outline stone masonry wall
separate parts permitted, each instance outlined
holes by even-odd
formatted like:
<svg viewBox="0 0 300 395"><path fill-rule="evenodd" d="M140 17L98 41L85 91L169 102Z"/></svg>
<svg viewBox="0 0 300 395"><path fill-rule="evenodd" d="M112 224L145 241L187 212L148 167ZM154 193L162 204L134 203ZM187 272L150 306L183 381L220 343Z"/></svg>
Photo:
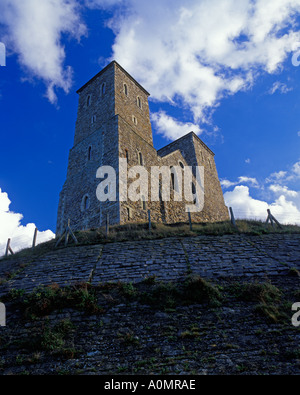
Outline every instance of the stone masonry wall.
<svg viewBox="0 0 300 395"><path fill-rule="evenodd" d="M12 289L24 289L27 293L39 286L45 286L55 283L61 286L65 286L80 282L90 282L94 285L109 282L128 282L137 283L148 277L155 276L158 281L172 281L183 280L187 274L199 275L204 278L272 276L287 274L290 268L300 269L300 235L272 235L260 236L233 235L215 236L203 236L155 240L133 241L103 244L99 245L71 247L55 250L38 257L14 258L7 260L0 260L0 296L5 294Z"/></svg>
<svg viewBox="0 0 300 395"><path fill-rule="evenodd" d="M200 221L200 217L204 222L210 221L212 222L225 221L229 219L228 209L225 205L224 199L215 163L214 156L209 149L206 148L197 136L193 135L196 159L197 159L198 166L204 166L204 208L202 212L198 215ZM196 218L197 221L197 215Z"/></svg>
<svg viewBox="0 0 300 395"><path fill-rule="evenodd" d="M160 201L154 201L151 197L151 167L156 166L176 167L183 166L205 166L204 189L205 190L204 209L194 215L194 220L200 222L212 222L229 220L228 210L225 205L212 151L192 132L158 151L153 146L148 100L149 93L123 69L116 62L112 62L96 76L79 89L79 102L75 133L74 147L70 150L67 177L60 196L57 223L57 236L63 232L69 218L74 230L97 228L104 225L108 214L110 224L121 224L131 222L146 222L150 209L152 221L170 223L185 222L187 218L187 206L193 203L185 199L185 191L182 185L182 200L175 199L176 187L170 187L170 201L163 201L165 190L160 189ZM142 164L148 172L148 191L141 195L138 201L119 201L119 159L128 157L130 167ZM99 202L96 196L97 185L102 181L96 178L97 169L102 166L111 166L116 172L117 201L113 202Z"/></svg>
<svg viewBox="0 0 300 395"><path fill-rule="evenodd" d="M134 132L142 137L144 141L153 146L153 142L148 101L149 94L121 68L119 65L115 64L115 114L119 115L131 128ZM124 83L127 87L127 96L125 93ZM140 108L138 105L138 98L140 98ZM136 125L133 120L133 115L136 119Z"/></svg>
<svg viewBox="0 0 300 395"><path fill-rule="evenodd" d="M103 124L109 121L115 114L115 97L114 93L115 89L114 72L113 66L103 69L99 76L78 91L79 95L79 99L75 133L74 145L83 140L96 130L100 128ZM102 85L105 84L105 94L102 93ZM90 96L90 101L89 106L87 100ZM95 116L94 122L92 122L92 117Z"/></svg>

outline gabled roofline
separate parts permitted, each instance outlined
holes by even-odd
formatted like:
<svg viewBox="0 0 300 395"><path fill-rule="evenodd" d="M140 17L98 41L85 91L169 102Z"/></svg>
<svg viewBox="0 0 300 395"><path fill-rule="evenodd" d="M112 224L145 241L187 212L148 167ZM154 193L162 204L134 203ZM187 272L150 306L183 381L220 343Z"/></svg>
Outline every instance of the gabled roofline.
<svg viewBox="0 0 300 395"><path fill-rule="evenodd" d="M108 69L114 65L115 65L125 74L148 96L150 96L150 93L145 90L127 71L114 60L110 63L97 74L93 77L86 83L80 88L78 89L76 93L78 94L82 92L87 86L100 76Z"/></svg>
<svg viewBox="0 0 300 395"><path fill-rule="evenodd" d="M181 140L185 139L189 136L191 135L195 137L201 144L206 149L214 156L215 156L215 153L199 138L192 130L191 132L170 143L164 147L160 148L157 152L159 153L159 151L164 149L172 145L173 144L177 143Z"/></svg>

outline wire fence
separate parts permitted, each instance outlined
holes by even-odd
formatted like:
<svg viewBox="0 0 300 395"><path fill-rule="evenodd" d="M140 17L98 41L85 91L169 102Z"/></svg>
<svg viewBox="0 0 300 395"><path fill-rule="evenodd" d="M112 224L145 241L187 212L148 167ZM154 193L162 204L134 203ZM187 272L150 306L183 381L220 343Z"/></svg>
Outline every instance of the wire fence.
<svg viewBox="0 0 300 395"><path fill-rule="evenodd" d="M36 227L31 237L29 234L23 235L14 236L13 238L9 238L7 241L6 245L1 244L1 250L5 250L5 256L12 255L17 252L23 249L31 247L34 248L37 244L38 230Z"/></svg>
<svg viewBox="0 0 300 395"><path fill-rule="evenodd" d="M280 213L275 210L274 212L271 207L271 211L275 218L284 225L300 225L300 212L299 214L291 211L285 211ZM233 208L235 219L237 219L250 220L248 219L259 221L265 221L267 218L267 214L266 216L265 212L252 214L250 210L246 210L238 209Z"/></svg>
<svg viewBox="0 0 300 395"><path fill-rule="evenodd" d="M300 226L300 214L290 211L278 212L277 210L273 211L268 208L267 212L263 211L259 213L252 214L250 209L247 210L229 207L229 214L231 222L236 227L236 220L251 220L269 223L273 226L278 225L278 226L285 225L296 225ZM25 248L34 248L38 243L38 229L35 228L33 235L20 235L16 236L11 239L9 238L5 246L4 244L0 244L0 250L5 251L5 256L11 255ZM77 240L70 226L70 220L64 232L55 245L57 246L64 240L65 245L67 245L70 235L77 245ZM193 220L192 216L189 211L187 214L187 222L192 230ZM109 216L106 217L105 232L108 237L109 231ZM149 230L151 233L151 213L148 209L148 222Z"/></svg>

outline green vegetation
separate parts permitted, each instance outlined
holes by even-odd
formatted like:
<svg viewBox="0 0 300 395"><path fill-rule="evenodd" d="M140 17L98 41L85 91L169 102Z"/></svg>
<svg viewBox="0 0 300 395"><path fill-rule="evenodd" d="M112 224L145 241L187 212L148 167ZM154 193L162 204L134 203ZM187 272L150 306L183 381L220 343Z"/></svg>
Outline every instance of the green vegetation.
<svg viewBox="0 0 300 395"><path fill-rule="evenodd" d="M271 371L277 362L287 361L296 368L300 350L295 339L299 331L291 325L291 299L296 300L293 295L299 292L297 278L287 277L278 282L278 277L269 281L249 279L216 279L208 281L198 276L187 276L176 282L163 283L152 278L140 283L109 283L93 286L84 283L64 288L54 285L44 288L38 288L28 295L22 290L11 290L7 300L9 309L17 314L16 328L7 328L10 332L2 332L0 339L0 371L8 372L11 365L20 374L29 374L48 364L57 366L57 374L80 372L99 372L108 365L107 371L115 373L144 374L187 372L196 374L203 369L217 370L224 373L223 367L234 373L257 372L262 363L264 371ZM114 358L111 364L104 354L112 351ZM167 358L163 350L174 350L174 354ZM251 353L253 343L258 353ZM250 353L250 360L248 364L246 352ZM71 364L66 360L75 359ZM240 357L246 348L245 356ZM92 313L92 317L85 315Z"/></svg>
<svg viewBox="0 0 300 395"><path fill-rule="evenodd" d="M284 321L288 321L288 316L287 312L289 311L291 304L286 302L282 299L282 292L275 286L268 282L260 283L254 282L252 283L244 284L236 283L230 286L227 290L239 300L242 300L248 302L255 302L259 303L254 307L257 313L267 317L269 321L273 322Z"/></svg>
<svg viewBox="0 0 300 395"><path fill-rule="evenodd" d="M228 288L239 300L260 302L263 303L267 303L276 302L280 301L281 295L281 291L275 286L268 282L261 283L257 282L245 283L247 284L235 283Z"/></svg>
<svg viewBox="0 0 300 395"><path fill-rule="evenodd" d="M31 294L24 294L24 291L20 290L11 290L7 298L10 300L14 300L21 303L25 316L29 318L33 318L48 315L53 311L59 309L70 307L83 311L90 314L94 314L102 311L101 307L98 304L96 290L86 283L80 283L70 287L60 288L56 283L48 287L35 289Z"/></svg>
<svg viewBox="0 0 300 395"><path fill-rule="evenodd" d="M189 276L184 283L182 295L184 301L189 304L194 303L198 303L207 302L213 306L219 306L223 298L220 289L216 286L211 284L209 281L205 280L199 276Z"/></svg>
<svg viewBox="0 0 300 395"><path fill-rule="evenodd" d="M161 282L144 281L140 286L132 284L117 283L116 286L122 296L129 300L136 300L141 303L170 311L180 305L187 305L201 303L206 303L217 308L222 300L222 295L219 288L216 286L198 276L188 276L183 283ZM109 287L113 287L112 283Z"/></svg>

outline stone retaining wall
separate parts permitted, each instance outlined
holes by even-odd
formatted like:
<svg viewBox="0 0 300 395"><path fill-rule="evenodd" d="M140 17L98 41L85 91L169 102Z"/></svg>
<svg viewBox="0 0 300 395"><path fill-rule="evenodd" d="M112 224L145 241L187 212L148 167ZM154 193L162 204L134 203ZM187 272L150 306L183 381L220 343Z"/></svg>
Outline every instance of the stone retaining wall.
<svg viewBox="0 0 300 395"><path fill-rule="evenodd" d="M232 235L218 236L203 236L154 240L120 242L101 245L71 247L56 250L35 258L19 258L0 261L0 278L3 282L0 286L0 296L12 289L23 289L29 292L39 286L43 286L55 283L64 286L74 283L91 281L93 285L105 282L139 282L148 277L155 276L158 281L170 281L183 279L187 273L191 273L199 275L205 278L237 276L261 276L286 274L291 267L300 270L300 235L276 235L259 236Z"/></svg>

